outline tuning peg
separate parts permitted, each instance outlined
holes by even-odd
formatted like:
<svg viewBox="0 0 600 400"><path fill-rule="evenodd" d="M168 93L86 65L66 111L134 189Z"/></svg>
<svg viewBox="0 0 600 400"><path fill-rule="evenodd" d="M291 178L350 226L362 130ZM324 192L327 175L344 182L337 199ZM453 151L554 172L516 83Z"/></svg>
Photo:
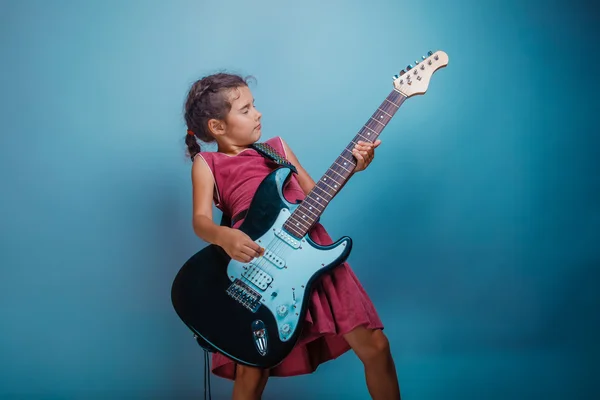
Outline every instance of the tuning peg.
<svg viewBox="0 0 600 400"><path fill-rule="evenodd" d="M394 81L399 78L399 75L393 75L393 81Z"/></svg>
<svg viewBox="0 0 600 400"><path fill-rule="evenodd" d="M419 61L417 60L415 60L415 65L418 65L419 63Z"/></svg>
<svg viewBox="0 0 600 400"><path fill-rule="evenodd" d="M426 57L424 56L422 56L422 60L425 60Z"/></svg>
<svg viewBox="0 0 600 400"><path fill-rule="evenodd" d="M406 68L407 71L409 71L413 68L411 64L409 64Z"/></svg>
<svg viewBox="0 0 600 400"><path fill-rule="evenodd" d="M430 56L434 53L431 51L430 50L427 54L429 55L427 56Z"/></svg>
<svg viewBox="0 0 600 400"><path fill-rule="evenodd" d="M404 76L402 75L406 74L406 71L402 70L401 69L399 76Z"/></svg>

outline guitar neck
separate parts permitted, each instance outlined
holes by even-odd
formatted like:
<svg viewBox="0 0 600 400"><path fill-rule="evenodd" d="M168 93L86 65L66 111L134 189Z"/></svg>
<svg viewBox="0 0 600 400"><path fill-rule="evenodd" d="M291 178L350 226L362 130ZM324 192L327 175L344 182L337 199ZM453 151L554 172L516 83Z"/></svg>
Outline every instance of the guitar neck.
<svg viewBox="0 0 600 400"><path fill-rule="evenodd" d="M327 206L350 178L356 165L356 160L351 152L359 141L374 143L383 130L406 99L405 95L394 89L386 98L345 148L340 155L317 182L315 186L302 202L285 222L284 227L289 233L299 238L304 237L324 211Z"/></svg>

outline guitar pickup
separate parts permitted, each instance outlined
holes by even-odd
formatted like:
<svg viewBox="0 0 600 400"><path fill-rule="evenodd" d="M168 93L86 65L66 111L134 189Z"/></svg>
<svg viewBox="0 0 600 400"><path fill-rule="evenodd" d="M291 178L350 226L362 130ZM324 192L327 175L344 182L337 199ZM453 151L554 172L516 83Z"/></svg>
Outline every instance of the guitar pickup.
<svg viewBox="0 0 600 400"><path fill-rule="evenodd" d="M265 249L265 251L263 255L263 258L268 261L272 264L281 269L285 267L285 261L272 252L268 250Z"/></svg>
<svg viewBox="0 0 600 400"><path fill-rule="evenodd" d="M295 249L298 249L300 246L300 244L297 239L296 239L284 231L284 230L281 229L277 231L276 230L275 235L283 241L290 246Z"/></svg>

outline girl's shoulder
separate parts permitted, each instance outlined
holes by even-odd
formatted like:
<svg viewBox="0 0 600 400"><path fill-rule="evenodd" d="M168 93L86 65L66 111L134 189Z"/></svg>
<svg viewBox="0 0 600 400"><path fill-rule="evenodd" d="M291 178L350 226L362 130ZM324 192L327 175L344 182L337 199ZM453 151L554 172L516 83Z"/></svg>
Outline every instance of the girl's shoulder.
<svg viewBox="0 0 600 400"><path fill-rule="evenodd" d="M201 151L194 156L194 163L197 159L201 159L205 162L211 166L215 163L222 159L232 159L237 157L233 156L213 150L214 151ZM280 136L275 136L262 142L268 144L274 148L282 154L285 154L285 150L283 140ZM250 151L255 153L255 150L249 147L249 148L242 151L245 152Z"/></svg>
<svg viewBox="0 0 600 400"><path fill-rule="evenodd" d="M197 164L198 163L206 164L211 170L214 170L215 164L215 157L217 153L218 152L212 151L200 151L194 156L192 161L193 165Z"/></svg>
<svg viewBox="0 0 600 400"><path fill-rule="evenodd" d="M287 156L286 152L284 147L283 140L280 136L275 136L265 141L265 143L269 144L279 152L284 155Z"/></svg>

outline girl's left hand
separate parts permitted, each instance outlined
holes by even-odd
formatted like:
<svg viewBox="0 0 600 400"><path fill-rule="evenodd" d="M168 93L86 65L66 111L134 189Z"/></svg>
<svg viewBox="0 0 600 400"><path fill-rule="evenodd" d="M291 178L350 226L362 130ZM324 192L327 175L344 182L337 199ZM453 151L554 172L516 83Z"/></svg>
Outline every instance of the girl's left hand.
<svg viewBox="0 0 600 400"><path fill-rule="evenodd" d="M378 139L373 143L371 143L362 141L358 141L356 146L352 151L352 153L357 160L357 165L353 172L358 172L363 170L367 168L372 161L374 157L374 149L380 145L381 141Z"/></svg>

